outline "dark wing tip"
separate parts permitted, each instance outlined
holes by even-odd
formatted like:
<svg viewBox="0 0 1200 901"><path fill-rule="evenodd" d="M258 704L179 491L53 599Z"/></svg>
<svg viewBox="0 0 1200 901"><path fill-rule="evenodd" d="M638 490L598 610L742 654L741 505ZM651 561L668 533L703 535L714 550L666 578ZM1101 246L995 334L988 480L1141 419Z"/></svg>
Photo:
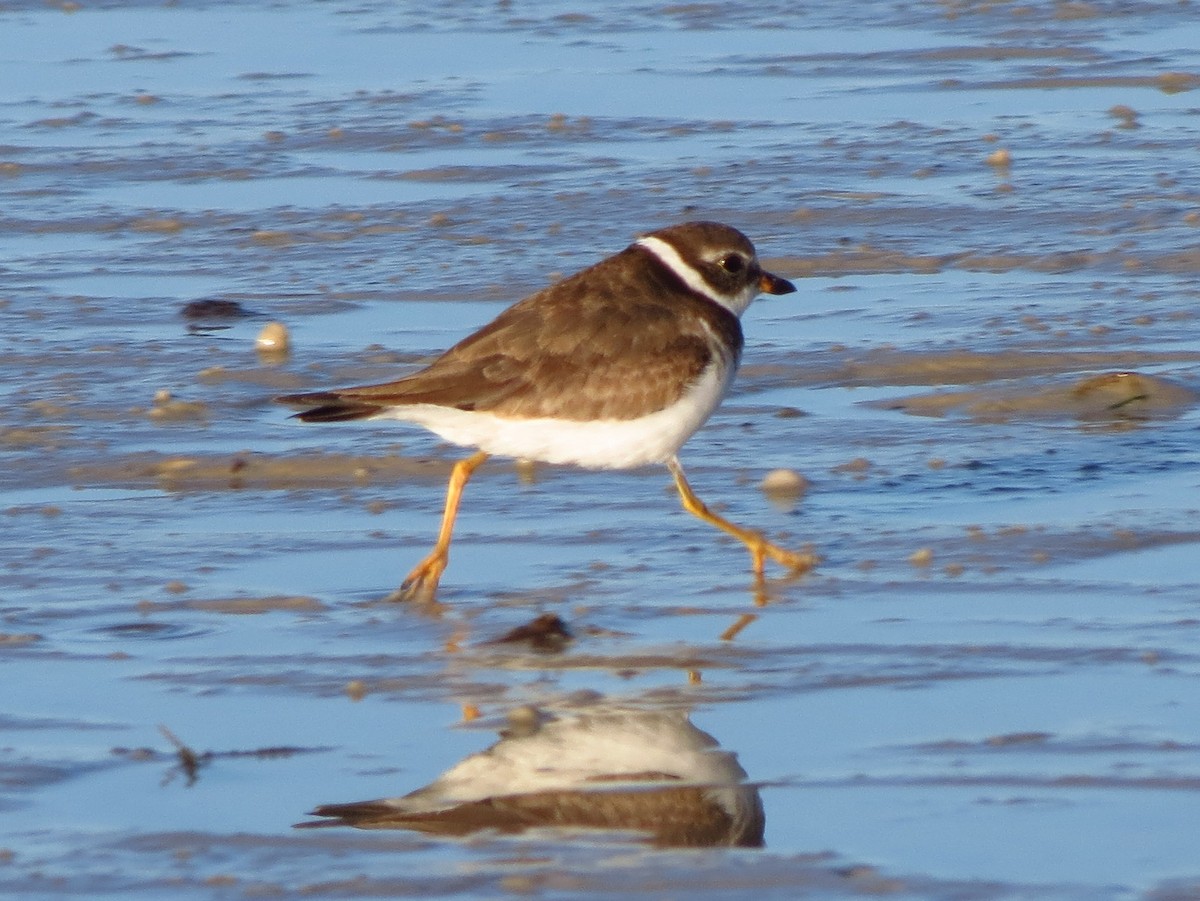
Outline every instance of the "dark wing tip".
<svg viewBox="0 0 1200 901"><path fill-rule="evenodd" d="M292 416L304 422L332 422L349 421L367 418L379 412L381 408L378 404L348 400L335 393L329 392L310 393L280 396L274 399L278 402L293 406L310 407Z"/></svg>
<svg viewBox="0 0 1200 901"><path fill-rule="evenodd" d="M384 828L402 813L393 806L381 801L358 802L321 805L308 812L307 816L319 818L296 823L294 828L320 828L334 826L351 826L361 828Z"/></svg>

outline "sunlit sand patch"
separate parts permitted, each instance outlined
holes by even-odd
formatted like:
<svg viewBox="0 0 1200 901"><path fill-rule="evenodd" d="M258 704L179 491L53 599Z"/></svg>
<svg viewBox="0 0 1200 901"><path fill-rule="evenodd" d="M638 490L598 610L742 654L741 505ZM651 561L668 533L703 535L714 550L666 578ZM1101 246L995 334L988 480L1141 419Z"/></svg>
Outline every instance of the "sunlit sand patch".
<svg viewBox="0 0 1200 901"><path fill-rule="evenodd" d="M965 575L991 577L1005 572L1029 575L1031 565L1071 564L1200 543L1200 534L1193 530L1135 529L1101 526L1062 530L1039 524L1016 523L987 529L968 525L961 534L934 538L924 535L918 537L929 542L904 555L912 545L898 546L892 538L864 542L863 550L873 555L856 563L856 568L867 578L944 577L955 579Z"/></svg>
<svg viewBox="0 0 1200 901"><path fill-rule="evenodd" d="M1200 86L1200 76L1191 73L1177 72L1168 72L1156 75L1113 75L1109 76L1093 75L1089 76L1055 75L1032 78L1022 78L961 85L969 89L998 89L1003 90L1026 89L1119 88L1155 88L1168 95L1193 90Z"/></svg>
<svg viewBox="0 0 1200 901"><path fill-rule="evenodd" d="M819 277L895 273L932 274L951 270L999 273L1011 272L1066 273L1090 270L1114 272L1133 267L1143 272L1194 272L1200 269L1200 255L1193 250L1115 250L1101 249L1053 251L1045 253L1030 253L1005 249L980 248L937 254L921 254L862 242L854 246L819 254L764 259L764 264L788 278ZM1001 156L984 160L1000 175L1006 174L1010 167Z"/></svg>
<svg viewBox="0 0 1200 901"><path fill-rule="evenodd" d="M913 351L879 348L857 351L835 348L825 351L811 351L795 361L748 364L739 373L740 382L762 388L789 385L887 386L918 385L937 386L975 384L1040 376L1066 376L1086 372L1136 371L1159 365L1200 364L1200 353L1185 351L1032 351L1022 350L983 352L965 350Z"/></svg>
<svg viewBox="0 0 1200 901"><path fill-rule="evenodd" d="M220 364L202 369L196 375L196 382L205 385L233 384L258 386L273 390L294 389L304 383L295 373L276 368L276 364L285 361L289 355L287 348L278 354L273 350L256 347L260 362L271 365L267 368L263 366L248 368L232 367Z"/></svg>
<svg viewBox="0 0 1200 901"><path fill-rule="evenodd" d="M42 640L42 636L35 633L8 633L0 632L0 646L7 647L19 647L33 644Z"/></svg>
<svg viewBox="0 0 1200 901"><path fill-rule="evenodd" d="M143 601L138 604L139 612L148 613L179 609L186 609L240 615L249 615L273 612L317 612L327 608L317 599L307 596L277 595L275 596L203 599L192 599L168 602Z"/></svg>
<svg viewBox="0 0 1200 901"><path fill-rule="evenodd" d="M190 401L178 399L169 391L165 389L161 389L155 394L153 404L147 411L147 416L154 421L163 422L171 422L205 420L210 416L209 406L204 401Z"/></svg>
<svg viewBox="0 0 1200 901"><path fill-rule="evenodd" d="M942 416L958 413L980 421L1002 421L1020 418L1067 417L1090 421L1101 420L1123 420L1178 415L1197 404L1200 394L1186 386L1155 376L1132 372L1112 372L1083 378L1069 383L1045 387L1040 385L988 387L969 391L944 392L869 403L878 408L898 410L915 415Z"/></svg>
<svg viewBox="0 0 1200 901"><path fill-rule="evenodd" d="M158 487L170 490L210 490L251 488L278 489L374 484L416 478L435 480L445 477L450 465L443 462L419 460L392 455L364 456L319 453L289 456L246 454L172 456L157 454L137 454L100 463L71 467L69 477L78 485L124 485L136 487Z"/></svg>
<svg viewBox="0 0 1200 901"><path fill-rule="evenodd" d="M12 427L0 429L0 447L15 448L33 448L54 449L62 445L70 431L70 427L62 426L29 426L27 427Z"/></svg>

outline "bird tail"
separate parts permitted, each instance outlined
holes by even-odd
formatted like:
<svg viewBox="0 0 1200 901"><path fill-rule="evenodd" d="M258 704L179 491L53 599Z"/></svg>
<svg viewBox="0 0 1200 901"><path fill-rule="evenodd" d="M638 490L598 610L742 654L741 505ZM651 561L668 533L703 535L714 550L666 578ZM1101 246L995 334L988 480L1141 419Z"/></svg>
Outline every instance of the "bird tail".
<svg viewBox="0 0 1200 901"><path fill-rule="evenodd" d="M293 417L305 422L335 422L350 421L369 418L379 413L383 406L358 399L352 399L334 392L316 392L281 396L276 398L277 402L294 406L309 407Z"/></svg>

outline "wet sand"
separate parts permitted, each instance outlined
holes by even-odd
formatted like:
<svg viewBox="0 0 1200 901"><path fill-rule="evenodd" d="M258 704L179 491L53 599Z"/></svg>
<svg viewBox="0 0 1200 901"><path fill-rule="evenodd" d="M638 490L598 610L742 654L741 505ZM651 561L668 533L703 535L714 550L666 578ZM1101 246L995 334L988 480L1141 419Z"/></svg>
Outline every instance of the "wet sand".
<svg viewBox="0 0 1200 901"><path fill-rule="evenodd" d="M427 7L362 4L15 4L0 6L1 521L0 892L16 897L735 896L1186 898L1200 893L1194 826L1200 813L1200 579L1197 575L1200 209L1194 171L1200 28L1189 5L765 5L462 6L432 21ZM770 269L798 282L798 294L758 300L744 318L748 348L733 395L681 454L697 492L727 515L822 558L815 572L753 591L745 552L679 510L667 472L594 473L492 460L469 485L438 610L380 602L432 544L454 450L405 425L301 426L271 399L281 393L390 378L414 368L530 291L621 248L640 232L692 217L725 220L752 236ZM739 762L765 813L764 848L659 849L625 832L492 829L460 837L399 830L292 829L317 806L407 795L488 746L527 707L564 719L611 711L682 712ZM254 341L269 320L290 328L291 353L261 353ZM567 633L520 630L543 613L557 615ZM596 777L614 807L612 778L647 780L636 768Z"/></svg>

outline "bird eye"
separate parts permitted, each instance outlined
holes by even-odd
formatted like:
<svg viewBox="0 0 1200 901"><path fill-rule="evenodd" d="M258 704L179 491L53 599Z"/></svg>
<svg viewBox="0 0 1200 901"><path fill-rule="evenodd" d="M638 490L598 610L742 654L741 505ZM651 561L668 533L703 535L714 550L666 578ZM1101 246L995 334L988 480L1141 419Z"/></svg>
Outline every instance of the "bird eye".
<svg viewBox="0 0 1200 901"><path fill-rule="evenodd" d="M719 260L719 264L727 273L734 274L741 273L745 267L745 261L740 255L734 254L729 254Z"/></svg>

